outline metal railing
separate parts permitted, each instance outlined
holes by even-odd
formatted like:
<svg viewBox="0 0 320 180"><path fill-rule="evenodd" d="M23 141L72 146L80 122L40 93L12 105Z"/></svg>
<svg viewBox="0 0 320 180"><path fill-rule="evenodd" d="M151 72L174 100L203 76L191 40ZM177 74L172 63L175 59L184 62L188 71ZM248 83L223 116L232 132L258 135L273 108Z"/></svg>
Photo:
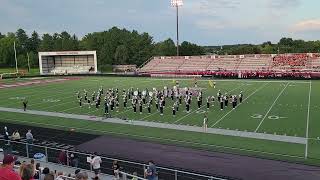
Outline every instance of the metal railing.
<svg viewBox="0 0 320 180"><path fill-rule="evenodd" d="M70 150L68 150L61 148L51 147L35 144L30 144L23 142L0 139L0 145L4 145L9 142L10 146L7 145L7 150L3 151L14 151L21 156L29 158L34 158L32 156L37 153L41 153L45 155L43 161L45 162L62 163L58 161L58 157L61 151L65 151L68 158L70 154L74 154L78 161L76 165L74 161L67 158L67 162L63 165L90 170L92 170L92 166L87 161L87 157L92 157L93 155L89 153ZM122 177L136 177L132 175L135 171L139 176L143 176L148 166L147 164L112 158L101 156L102 161L101 168L102 173L107 174L113 174L112 165L113 161L117 161L120 165L121 169L120 170ZM195 173L174 169L162 167L157 167L159 179L186 180L227 180L228 178L221 177L215 176L211 176ZM137 178L143 180L143 178Z"/></svg>

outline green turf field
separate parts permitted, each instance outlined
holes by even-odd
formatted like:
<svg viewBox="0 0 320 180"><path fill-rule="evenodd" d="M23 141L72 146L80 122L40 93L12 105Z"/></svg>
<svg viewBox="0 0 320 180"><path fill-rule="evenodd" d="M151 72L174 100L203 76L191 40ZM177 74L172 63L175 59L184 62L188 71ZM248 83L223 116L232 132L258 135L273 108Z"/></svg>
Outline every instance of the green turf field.
<svg viewBox="0 0 320 180"><path fill-rule="evenodd" d="M208 111L209 122L207 127L229 130L234 130L244 132L252 132L294 137L308 138L307 144L292 143L258 139L193 132L147 127L78 120L17 113L0 112L0 122L28 123L37 126L44 126L53 128L66 129L74 128L80 131L87 131L92 133L103 134L109 133L117 135L166 143L230 152L304 162L320 165L320 130L319 124L320 112L319 94L320 90L320 81L313 81L237 80L216 80L216 89L209 86L208 80L198 80L198 87L203 89L204 97L203 103L205 106L205 98L209 95L216 95L219 89L222 93L239 94L242 90L244 94L244 102L234 110L229 107L221 111L217 102L208 110L204 105L199 111L196 107L196 100L194 96L191 107L191 113L184 112L184 104L180 106L180 110L174 118L172 114L172 101L167 99L163 117L152 106L152 114L147 114L145 108L143 114L134 113L131 108L123 109L122 104L122 97L120 97L120 105L119 112L113 111L111 116L121 118L179 125L186 125L194 127L201 126L205 112ZM155 88L160 89L165 86L170 87L174 85L172 79L133 78L97 77L85 77L80 80L75 80L63 82L4 89L0 89L0 107L18 108L22 107L21 99L28 98L28 110L34 110L94 116L103 116L103 108L97 109L86 106L79 108L76 92L86 89L90 98L93 91L97 91L99 87L103 86L105 90L109 88L119 88L122 95L122 89L127 89L131 87L142 89L146 88L150 89ZM193 87L193 80L179 80L181 87ZM304 160L307 151L308 159ZM11 80L3 80L3 84Z"/></svg>

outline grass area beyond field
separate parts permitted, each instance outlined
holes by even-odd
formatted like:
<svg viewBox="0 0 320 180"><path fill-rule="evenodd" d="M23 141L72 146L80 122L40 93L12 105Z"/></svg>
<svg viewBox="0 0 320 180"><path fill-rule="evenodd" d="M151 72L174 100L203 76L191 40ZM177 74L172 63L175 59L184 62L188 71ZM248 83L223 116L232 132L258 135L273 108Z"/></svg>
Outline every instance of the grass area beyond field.
<svg viewBox="0 0 320 180"><path fill-rule="evenodd" d="M117 135L167 143L190 146L198 148L213 149L266 157L303 162L309 162L320 166L320 126L319 117L320 104L317 99L320 99L320 81L303 81L227 80L215 80L216 88L209 87L208 80L198 80L198 88L202 89L204 96L203 102L205 106L207 95L216 96L219 89L223 93L238 95L242 91L244 95L244 102L234 110L228 107L221 111L217 100L209 110L204 106L199 109L196 108L196 97L193 97L190 113L186 113L184 103L180 106L180 110L174 118L172 114L172 102L169 97L162 117L153 105L151 115L144 109L142 114L136 113L130 108L122 108L122 89L136 88L143 89L147 88L151 90L153 88L162 89L166 86L171 88L174 84L172 79L96 77L84 77L78 80L22 87L0 90L0 107L22 108L22 99L28 98L28 109L43 111L57 112L95 116L103 116L103 106L99 109L85 105L81 108L79 107L76 92L87 89L89 99L94 90L96 93L101 85L105 90L111 88L119 88L120 102L120 108L116 111L112 112L112 116L122 118L162 123L177 124L193 126L202 126L203 115L208 112L208 127L251 132L308 138L308 160L304 160L306 145L253 139L182 131L113 124L108 123L47 117L14 113L0 112L0 122L24 123L39 126L63 129L74 128L100 134L110 133ZM194 87L194 80L179 80L181 87Z"/></svg>
<svg viewBox="0 0 320 180"><path fill-rule="evenodd" d="M28 73L25 75L37 75L41 74L39 72L39 68L31 68L29 73L27 68L20 68L18 69L20 72L24 72ZM0 74L7 73L15 73L16 71L16 69L14 68L0 68Z"/></svg>

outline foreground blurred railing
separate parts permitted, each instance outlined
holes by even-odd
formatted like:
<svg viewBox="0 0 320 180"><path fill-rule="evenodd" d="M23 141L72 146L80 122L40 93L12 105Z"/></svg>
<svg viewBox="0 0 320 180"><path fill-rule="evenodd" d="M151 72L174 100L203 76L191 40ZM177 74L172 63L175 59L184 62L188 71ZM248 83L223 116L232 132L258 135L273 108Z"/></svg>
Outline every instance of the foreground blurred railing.
<svg viewBox="0 0 320 180"><path fill-rule="evenodd" d="M33 158L39 161L48 162L58 163L72 167L85 169L92 170L92 166L87 161L87 157L92 157L93 155L89 153L70 150L64 149L62 148L50 147L37 144L30 144L23 142L15 141L11 141L0 139L0 146L4 147L4 154L9 153L17 154L17 155L29 158ZM102 161L101 168L102 173L107 174L113 174L112 163L117 160L121 168L120 170L122 178L133 177L137 177L132 175L135 172L139 176L143 177L148 166L147 164L129 161L101 156ZM211 176L168 168L162 167L157 167L159 179L186 180L226 180L229 178ZM67 157L67 162L59 162L58 158L61 152L65 153ZM71 160L71 153L74 156ZM144 178L138 178L140 180Z"/></svg>

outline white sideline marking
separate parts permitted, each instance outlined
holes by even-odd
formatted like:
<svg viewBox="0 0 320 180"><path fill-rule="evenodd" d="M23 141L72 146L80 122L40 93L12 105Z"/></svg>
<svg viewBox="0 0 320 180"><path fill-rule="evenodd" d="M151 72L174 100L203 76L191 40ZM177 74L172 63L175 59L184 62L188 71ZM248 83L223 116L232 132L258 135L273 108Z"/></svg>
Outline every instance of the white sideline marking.
<svg viewBox="0 0 320 180"><path fill-rule="evenodd" d="M165 141L175 142L184 144L188 144L204 146L211 147L228 149L235 150L264 154L280 156L294 158L302 159L305 157L292 155L276 153L262 151L247 149L233 147L227 146L223 146L219 145L209 144L194 142L179 140L166 138L154 137L150 136L138 135L126 133L117 132L109 131L104 131L93 129L84 128L78 127L74 127L58 125L53 124L49 126L55 127L64 128L70 128L87 131L102 133L106 133L120 135L124 135L128 136L135 137L150 139ZM48 124L36 122L24 121L17 120L5 118L8 120L18 122L22 122L30 124L43 125L48 125Z"/></svg>
<svg viewBox="0 0 320 180"><path fill-rule="evenodd" d="M309 139L309 125L310 109L311 93L312 86L312 82L310 81L309 89L308 104L307 120L306 135L306 139ZM308 155L308 140L307 140L305 148L305 159L307 159Z"/></svg>
<svg viewBox="0 0 320 180"><path fill-rule="evenodd" d="M257 132L260 127L261 126L265 119L268 115L279 98L288 86L290 83L289 81L279 94L273 103L270 107L269 109L261 121L257 127L254 132Z"/></svg>
<svg viewBox="0 0 320 180"><path fill-rule="evenodd" d="M130 122L117 118L109 118L105 119L104 117L95 117L88 115L83 115L69 114L52 112L40 111L32 111L34 110L23 111L22 109L6 108L0 107L0 111L27 114L38 115L42 116L55 117L66 118L74 120L83 120L95 122L104 122L117 124L132 125L147 127L176 130L181 130L190 132L194 132L203 133L203 127L195 127L187 125L166 124L162 123L150 122L135 120L134 122ZM207 133L210 134L214 134L230 136L247 138L265 140L284 142L291 143L302 144L306 144L307 139L304 137L299 137L287 136L267 134L251 132L247 132L231 130L220 129L214 128L208 128Z"/></svg>
<svg viewBox="0 0 320 180"><path fill-rule="evenodd" d="M233 111L238 108L241 104L244 104L242 103L240 104L234 109L232 109L217 121L212 125L209 127L213 127L223 120L223 119ZM270 83L267 83L258 88L246 98L242 101L244 102L245 101L253 95L258 91L264 87L268 84Z"/></svg>

